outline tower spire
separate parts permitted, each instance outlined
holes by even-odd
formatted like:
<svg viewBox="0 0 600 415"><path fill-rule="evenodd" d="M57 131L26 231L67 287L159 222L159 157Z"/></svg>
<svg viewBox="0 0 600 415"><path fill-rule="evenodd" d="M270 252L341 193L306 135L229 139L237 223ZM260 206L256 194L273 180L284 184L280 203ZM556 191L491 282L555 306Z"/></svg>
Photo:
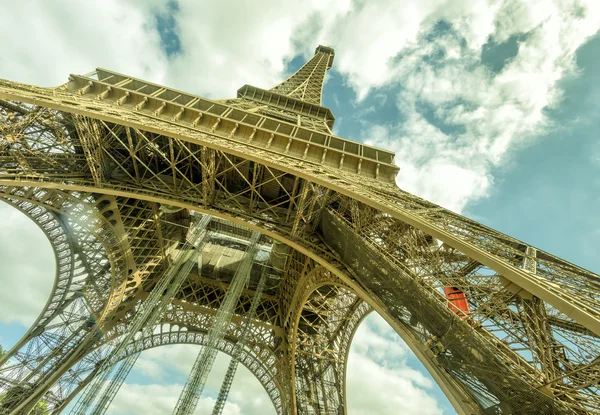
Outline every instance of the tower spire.
<svg viewBox="0 0 600 415"><path fill-rule="evenodd" d="M248 85L242 86L237 92L237 99L223 100L227 105L262 114L273 118L331 134L335 119L330 109L322 106L322 92L326 72L333 65L334 53L333 48L321 45L316 48L314 56L294 74L278 85L268 90Z"/></svg>
<svg viewBox="0 0 600 415"><path fill-rule="evenodd" d="M335 53L333 48L320 45L315 49L315 55L303 66L299 70L284 81L270 90L279 94L289 96L307 102L321 106L322 104L322 92L326 71L332 66Z"/></svg>

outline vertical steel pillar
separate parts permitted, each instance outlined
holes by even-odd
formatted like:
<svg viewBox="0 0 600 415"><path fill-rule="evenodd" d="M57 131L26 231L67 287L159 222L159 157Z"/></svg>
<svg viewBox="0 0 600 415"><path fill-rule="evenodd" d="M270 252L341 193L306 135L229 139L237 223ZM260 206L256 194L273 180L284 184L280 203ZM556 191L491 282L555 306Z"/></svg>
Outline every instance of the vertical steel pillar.
<svg viewBox="0 0 600 415"><path fill-rule="evenodd" d="M264 268L259 281L258 285L251 303L251 307L245 319L245 325L241 334L233 350L232 356L224 379L212 413L212 415L221 415L231 387L239 361L238 360L244 344L245 339L252 326L252 321L255 317L258 306L262 297L262 293L264 289L266 281L266 268Z"/></svg>
<svg viewBox="0 0 600 415"><path fill-rule="evenodd" d="M216 357L217 351L216 347L219 341L222 340L228 325L230 322L241 293L249 278L251 269L257 250L257 245L260 235L258 232L253 232L251 239L244 258L240 263L222 303L214 319L214 323L208 333L208 338L206 346L202 348L196 360L174 410L174 414L179 415L190 415L194 412L213 364Z"/></svg>

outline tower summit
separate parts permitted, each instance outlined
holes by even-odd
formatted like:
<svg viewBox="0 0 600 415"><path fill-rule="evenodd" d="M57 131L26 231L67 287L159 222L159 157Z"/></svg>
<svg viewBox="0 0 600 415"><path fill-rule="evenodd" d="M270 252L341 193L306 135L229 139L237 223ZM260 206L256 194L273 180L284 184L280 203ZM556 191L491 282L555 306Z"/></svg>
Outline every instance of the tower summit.
<svg viewBox="0 0 600 415"><path fill-rule="evenodd" d="M306 64L290 77L275 87L270 89L270 91L306 102L322 106L322 93L326 72L332 66L335 54L332 48L324 46L318 46L315 51L315 55Z"/></svg>
<svg viewBox="0 0 600 415"><path fill-rule="evenodd" d="M104 414L139 355L148 348L178 343L203 345L177 402L175 414L192 415L219 350L232 356L212 415L221 414L239 362L260 381L278 414L346 414L346 367L351 340L359 324L373 309L385 318L421 361L460 414L527 414L600 413L598 357L600 353L600 276L504 234L396 188L394 153L333 135L333 113L321 105L324 78L334 59L333 49L322 45L300 70L270 90L244 85L235 98L215 101L100 68L88 75L71 75L67 84L57 88L44 88L0 80L0 198L24 212L44 230L56 254L57 270L52 294L35 324L0 360L0 414L26 415L40 402L56 414L74 402L73 414Z"/></svg>
<svg viewBox="0 0 600 415"><path fill-rule="evenodd" d="M245 85L239 89L237 95L247 109L254 109L259 111L266 106L270 108L262 111L266 115L300 125L306 125L313 129L330 133L335 119L330 109L322 107L322 93L327 70L332 66L335 53L332 48L324 46L318 46L313 57L295 73L283 82L267 91L250 85ZM229 105L236 105L236 101L228 100Z"/></svg>

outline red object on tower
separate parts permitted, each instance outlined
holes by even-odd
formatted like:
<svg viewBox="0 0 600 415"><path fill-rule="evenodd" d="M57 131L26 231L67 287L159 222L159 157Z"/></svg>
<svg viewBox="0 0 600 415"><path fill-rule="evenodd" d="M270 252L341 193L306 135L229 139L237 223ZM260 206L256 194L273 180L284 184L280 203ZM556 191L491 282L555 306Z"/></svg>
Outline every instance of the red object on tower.
<svg viewBox="0 0 600 415"><path fill-rule="evenodd" d="M444 293L449 302L448 301L448 306L451 310L462 318L464 318L470 313L470 309L468 303L465 293L461 290L455 287L444 287Z"/></svg>

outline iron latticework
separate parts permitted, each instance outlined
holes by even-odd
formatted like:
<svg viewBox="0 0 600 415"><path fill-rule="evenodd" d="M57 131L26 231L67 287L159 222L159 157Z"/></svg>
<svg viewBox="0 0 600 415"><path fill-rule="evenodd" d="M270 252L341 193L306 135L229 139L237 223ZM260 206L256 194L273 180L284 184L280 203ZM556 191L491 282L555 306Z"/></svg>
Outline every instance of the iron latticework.
<svg viewBox="0 0 600 415"><path fill-rule="evenodd" d="M333 63L333 48L319 46L313 58L294 75L269 91L245 84L235 99L213 101L103 69L84 76L71 75L67 84L57 88L43 88L0 80L0 197L32 218L49 237L57 259L56 283L42 314L20 342L0 361L0 413L27 414L41 398L57 414L105 368L151 347L179 343L199 344L231 355L255 374L280 414L346 414L346 364L350 342L357 326L372 309L382 315L414 351L459 413L478 414L600 413L600 276L399 189L393 181L397 173L393 153L332 135L333 114L320 103L325 73ZM162 283L185 244L191 243L197 214L211 215L202 247L194 254L191 269L175 288L165 291ZM208 335L251 240L258 248L246 282L218 337ZM152 298L166 306L145 326L136 318Z"/></svg>

